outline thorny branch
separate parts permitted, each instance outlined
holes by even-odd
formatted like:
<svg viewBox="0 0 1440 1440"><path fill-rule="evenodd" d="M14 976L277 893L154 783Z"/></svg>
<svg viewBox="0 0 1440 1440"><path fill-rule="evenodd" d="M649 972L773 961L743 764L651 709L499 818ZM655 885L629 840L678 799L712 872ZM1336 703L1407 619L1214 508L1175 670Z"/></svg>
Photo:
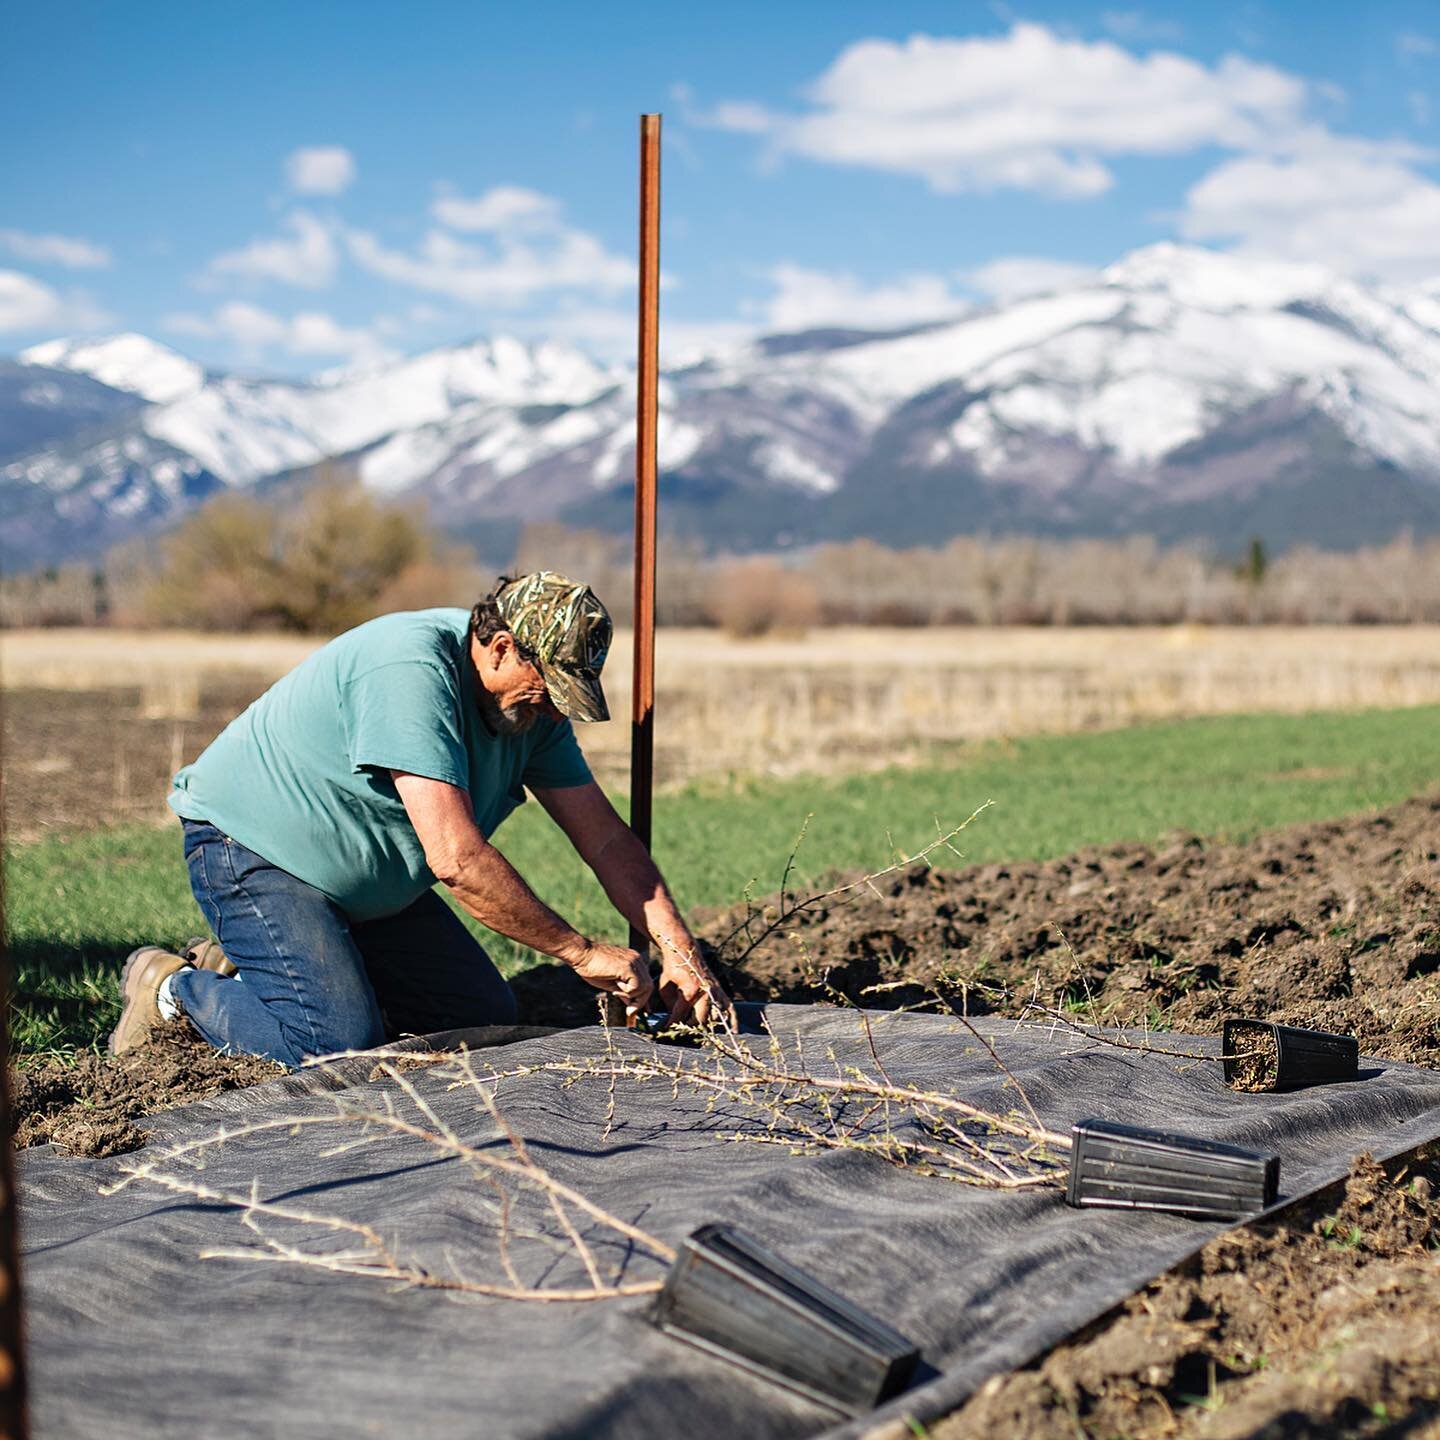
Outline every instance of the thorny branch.
<svg viewBox="0 0 1440 1440"><path fill-rule="evenodd" d="M667 1047L623 1050L611 1043L602 1057L571 1057L487 1072L484 1078L498 1082L539 1073L557 1074L568 1084L604 1080L612 1097L617 1081L664 1083L674 1094L686 1089L704 1095L711 1112L730 1106L757 1123L723 1133L724 1139L786 1146L797 1151L831 1149L867 1153L898 1167L978 1186L1015 1189L1051 1184L1070 1138L1042 1127L1019 1084L1001 1064L999 1068L1020 1093L1026 1115L996 1113L952 1095L897 1083L886 1071L867 1015L860 1011L860 1024L874 1072L843 1060L833 1047L825 1052L834 1074L820 1071L805 1055L802 1037L797 1033L790 1048L771 1030L753 1047L732 1030L692 1030L699 1052Z"/></svg>
<svg viewBox="0 0 1440 1440"><path fill-rule="evenodd" d="M1016 989L975 980L953 981L943 973L929 982L929 992L917 1001L896 1007L886 1013L940 1013L951 1017L967 1027L981 1043L992 1049L992 1058L1001 1064L988 1039L975 1029L964 1012L956 1010L947 989L952 983L963 999L970 989L981 989L992 998L1019 1002L1021 1008L1014 1021L1017 1027L1028 1023L1041 1024L1052 1033L1061 1030L1092 1043L1154 1056L1211 1063L1224 1060L1250 1058L1260 1051L1223 1051L1213 1053L1169 1048L1151 1042L1148 1026L1142 1027L1143 1039L1135 1040L1114 1030L1083 1022L1056 1006L1043 1003L1033 994L1027 997ZM915 987L915 981L899 980L869 985L859 992L861 997ZM855 1005L849 997L827 987L839 1004Z"/></svg>
<svg viewBox="0 0 1440 1440"><path fill-rule="evenodd" d="M666 1265L676 1258L672 1246L600 1206L544 1169L497 1107L490 1084L475 1072L470 1054L464 1051L444 1056L453 1084L467 1084L507 1147L502 1152L467 1143L447 1124L394 1062L400 1056L382 1054L377 1071L391 1080L420 1117L419 1123L397 1113L388 1094L373 1108L356 1107L337 1101L334 1111L315 1115L294 1115L222 1128L210 1135L171 1146L148 1158L124 1165L122 1178L101 1192L109 1195L140 1181L171 1193L239 1209L243 1223L260 1239L261 1247L205 1251L201 1258L229 1258L293 1264L336 1273L374 1277L419 1287L522 1301L588 1301L657 1293L663 1281L624 1281L618 1273L606 1278L593 1245L577 1222L577 1212L588 1230L606 1232ZM267 1132L295 1133L309 1127L339 1127L343 1139L326 1154L343 1153L387 1135L418 1141L444 1156L460 1160L497 1197L485 1206L494 1217L503 1283L435 1271L404 1255L372 1225L260 1198L258 1178L246 1191L226 1190L197 1178L212 1154L224 1145ZM525 1283L514 1258L516 1244L535 1242L578 1260L590 1282L584 1286ZM515 1207L527 1192L541 1194L561 1233L522 1227L514 1218ZM309 1245L289 1239L266 1222L299 1226ZM346 1237L346 1249L316 1249L314 1240L325 1235Z"/></svg>
<svg viewBox="0 0 1440 1440"><path fill-rule="evenodd" d="M750 927L765 916L763 912L747 899L747 915L720 943L717 949L736 965L740 964L773 934L792 922L801 913L818 905L867 887L879 895L876 881L917 864L928 864L930 856L937 850L948 849L959 858L963 858L953 842L981 813L995 803L988 799L964 821L942 834L937 820L937 838L913 854L897 858L890 865L856 879L798 900L787 889L797 854L807 834L810 816L804 822L791 850L784 872L777 910L756 935ZM735 956L728 956L729 947L743 934L747 943Z"/></svg>
<svg viewBox="0 0 1440 1440"><path fill-rule="evenodd" d="M678 1052L622 1053L608 1032L604 1057L572 1058L486 1074L495 1081L545 1071L563 1076L567 1083L603 1079L607 1091L605 1135L614 1127L618 1082L662 1081L676 1094L683 1087L707 1094L712 1109L731 1102L763 1123L724 1137L803 1149L845 1149L867 1152L900 1167L978 1185L1017 1188L1053 1183L1058 1156L1068 1150L1069 1138L1044 1128L1022 1087L989 1041L964 1017L959 1017L1021 1099L1024 1116L995 1114L950 1095L897 1084L885 1068L866 1011L855 1007L873 1073L843 1063L829 1051L835 1074L820 1074L806 1060L802 1036L795 1034L793 1054L770 1032L768 1046L755 1051L740 1038L733 1012L717 1008L710 1027L672 1026L668 1031L697 1041L703 1056L697 1064ZM807 834L810 816L801 828L785 866L778 907L767 915L747 900L746 918L719 943L723 955L743 933L746 944L729 962L739 965L772 935L812 908L867 887L878 895L877 881L921 863L942 847L959 856L953 840L994 802L986 801L961 824L944 831L937 820L935 841L857 879L799 899L789 889L797 853ZM679 964L704 982L697 959L662 938Z"/></svg>

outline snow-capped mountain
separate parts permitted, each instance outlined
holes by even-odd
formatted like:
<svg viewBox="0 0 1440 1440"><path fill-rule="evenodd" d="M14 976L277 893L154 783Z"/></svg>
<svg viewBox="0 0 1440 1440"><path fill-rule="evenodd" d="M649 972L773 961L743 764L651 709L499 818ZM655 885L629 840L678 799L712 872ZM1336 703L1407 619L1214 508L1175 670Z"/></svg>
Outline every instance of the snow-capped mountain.
<svg viewBox="0 0 1440 1440"><path fill-rule="evenodd" d="M227 484L241 486L275 473L360 450L390 436L415 432L477 405L507 408L552 404L575 406L622 379L571 347L546 343L533 347L503 336L493 341L437 350L390 365L354 372L307 386L224 377L145 416L146 432L191 454Z"/></svg>
<svg viewBox="0 0 1440 1440"><path fill-rule="evenodd" d="M0 462L41 451L46 447L88 430L105 431L135 416L144 404L138 397L112 389L83 375L56 371L37 371L34 367L0 359Z"/></svg>
<svg viewBox="0 0 1440 1440"><path fill-rule="evenodd" d="M201 388L205 378L203 369L188 358L142 335L127 333L92 341L55 340L34 346L19 355L22 363L84 374L110 387L156 403L170 402Z"/></svg>
<svg viewBox="0 0 1440 1440"><path fill-rule="evenodd" d="M1275 545L1298 539L1346 546L1440 526L1440 283L1402 291L1362 285L1313 266L1267 264L1168 244L1141 249L1082 285L886 335L838 330L762 338L663 375L661 401L662 524L719 548L768 548L864 534L895 544L934 542L963 531L1205 536L1229 548L1258 533ZM168 522L216 487L283 484L285 475L333 458L384 495L424 498L431 518L484 545L537 518L623 529L628 523L634 416L633 375L598 365L570 347L494 339L305 384L214 376L181 382L162 347L125 337L83 346L54 341L22 355L37 377L75 370L144 396L167 373L174 389L100 433L84 428L39 452L0 461L1 535L11 556L90 552L116 535ZM19 530L7 517L16 501L28 519Z"/></svg>

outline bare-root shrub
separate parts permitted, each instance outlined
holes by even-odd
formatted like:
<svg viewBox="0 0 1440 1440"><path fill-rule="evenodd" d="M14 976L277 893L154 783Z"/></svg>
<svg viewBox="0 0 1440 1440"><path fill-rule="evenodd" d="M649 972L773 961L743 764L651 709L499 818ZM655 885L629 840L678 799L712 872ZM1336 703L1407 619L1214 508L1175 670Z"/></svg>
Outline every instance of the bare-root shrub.
<svg viewBox="0 0 1440 1440"><path fill-rule="evenodd" d="M658 1083L676 1094L687 1090L705 1097L708 1109L735 1122L720 1137L733 1141L779 1145L801 1153L834 1149L863 1153L910 1172L988 1188L1025 1189L1058 1184L1069 1138L1046 1128L993 1045L962 1016L953 1017L982 1046L1017 1098L1010 1112L993 1111L944 1091L923 1089L897 1081L886 1068L869 1014L855 1008L858 1042L845 1057L833 1043L814 1055L799 1032L784 1038L767 1025L760 1037L742 1036L730 1012L719 1009L714 1024L668 1032L694 1043L693 1051L649 1046L636 1050L609 1039L603 1056L574 1057L485 1073L496 1082L539 1073L562 1075L568 1084L604 1083L608 1092L607 1131L614 1118L619 1083ZM748 903L746 919L721 943L721 953L739 964L762 942L819 904L834 906L896 872L928 864L931 855L942 848L958 854L953 841L987 806L982 806L960 825L944 829L923 849L859 878L804 897L787 889L804 828L788 860L777 905L763 908ZM695 956L673 953L703 981Z"/></svg>
<svg viewBox="0 0 1440 1440"><path fill-rule="evenodd" d="M587 582L606 605L617 625L627 626L633 623L632 538L590 529L575 529L553 522L533 522L524 526L517 544L511 572L519 574L541 569L553 569ZM667 536L660 544L657 559L656 618L660 625L691 626L712 624L708 609L713 563L707 561L702 546L691 540Z"/></svg>
<svg viewBox="0 0 1440 1440"><path fill-rule="evenodd" d="M754 1041L725 1026L688 1031L696 1051L654 1045L638 1051L612 1044L606 1056L572 1058L489 1072L497 1082L542 1072L561 1076L570 1084L606 1084L613 1117L619 1084L657 1084L674 1094L689 1091L705 1098L707 1112L730 1123L715 1133L723 1141L781 1146L797 1154L841 1150L864 1154L908 1172L983 1188L1013 1190L1059 1185L1070 1138L1045 1128L1017 1084L1017 1107L1001 1114L949 1093L899 1083L886 1071L868 1015L856 1012L866 1056L843 1055L833 1043L813 1054L798 1032L785 1038L768 1029Z"/></svg>
<svg viewBox="0 0 1440 1440"><path fill-rule="evenodd" d="M16 576L0 575L0 628L92 625L104 617L106 600L103 574L90 565L70 564Z"/></svg>
<svg viewBox="0 0 1440 1440"><path fill-rule="evenodd" d="M766 558L722 564L713 575L708 608L711 619L733 637L751 638L767 634L800 634L820 620L820 608L816 590L809 578Z"/></svg>
<svg viewBox="0 0 1440 1440"><path fill-rule="evenodd" d="M257 1245L206 1251L200 1257L278 1263L443 1291L529 1302L584 1302L656 1293L662 1280L625 1280L623 1266L635 1254L667 1265L676 1258L672 1246L600 1206L546 1171L494 1102L493 1082L478 1075L468 1052L422 1058L445 1065L448 1080L470 1092L505 1147L502 1151L466 1140L440 1116L401 1067L417 1058L412 1054L381 1056L373 1078L388 1078L404 1103L403 1111L388 1092L370 1107L336 1096L334 1111L313 1115L293 1115L227 1127L199 1139L182 1142L122 1165L122 1178L101 1191L108 1195L138 1183L236 1209ZM491 1222L496 1248L494 1275L465 1274L451 1260L447 1271L432 1269L409 1252L403 1240L369 1223L262 1198L259 1180L237 1191L210 1184L203 1178L206 1164L223 1147L263 1133L296 1133L318 1127L336 1134L333 1156L383 1142L419 1145L434 1157L459 1161L473 1176ZM558 1255L578 1264L586 1276L583 1284L552 1283L548 1278ZM618 1266L604 1264L601 1243L607 1240L623 1256Z"/></svg>
<svg viewBox="0 0 1440 1440"><path fill-rule="evenodd" d="M415 513L384 505L356 486L332 479L312 487L294 507L262 502L250 496L223 495L209 502L160 544L158 559L127 552L113 559L126 619L152 624L230 631L264 628L330 635L390 609L471 603L479 582L476 570L465 552L443 546Z"/></svg>

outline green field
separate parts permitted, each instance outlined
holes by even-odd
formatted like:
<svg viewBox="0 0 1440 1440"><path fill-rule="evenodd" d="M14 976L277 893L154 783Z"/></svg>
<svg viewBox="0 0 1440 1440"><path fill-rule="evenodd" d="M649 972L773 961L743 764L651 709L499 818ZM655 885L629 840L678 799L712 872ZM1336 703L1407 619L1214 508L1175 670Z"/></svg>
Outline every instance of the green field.
<svg viewBox="0 0 1440 1440"><path fill-rule="evenodd" d="M1048 858L1089 844L1156 839L1176 828L1242 840L1265 828L1387 805L1440 784L1440 707L1354 713L1209 719L1078 736L1044 737L970 747L923 767L860 775L703 783L657 797L655 850L683 906L722 905L776 890L799 829L812 816L795 872L801 886L832 869L880 868L902 853L912 853L988 801L993 801L959 841L967 859ZM203 928L188 889L176 829L126 828L11 845L7 854L7 908L17 981L13 1044L22 1052L53 1053L102 1044L118 1010L116 983L121 958L140 942L180 943ZM530 804L508 822L496 841L543 897L589 934L623 939L624 927L538 806ZM533 961L531 953L487 935L493 955L508 972Z"/></svg>

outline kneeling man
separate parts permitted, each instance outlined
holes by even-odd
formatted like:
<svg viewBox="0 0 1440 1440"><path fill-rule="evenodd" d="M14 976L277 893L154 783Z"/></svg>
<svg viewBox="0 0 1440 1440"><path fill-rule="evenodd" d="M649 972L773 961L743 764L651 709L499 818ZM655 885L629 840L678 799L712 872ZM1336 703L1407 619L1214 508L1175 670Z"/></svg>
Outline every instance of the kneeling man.
<svg viewBox="0 0 1440 1440"><path fill-rule="evenodd" d="M109 1041L112 1054L134 1049L158 1020L182 1015L217 1049L261 1055L293 1067L309 1056L373 1047L399 1034L514 1022L515 999L488 956L432 886L440 880L465 910L489 928L566 963L591 985L639 1009L650 1001L655 984L637 951L585 937L539 900L490 840L530 789L591 868L618 912L658 944L659 997L673 1019L708 1023L728 1001L712 977L653 860L592 778L570 724L609 718L599 678L612 635L609 614L588 587L546 570L500 584L471 610L439 609L386 615L329 641L227 726L195 763L179 771L169 802L182 821L191 886L217 941L179 956L148 946L125 963L122 1016Z"/></svg>

